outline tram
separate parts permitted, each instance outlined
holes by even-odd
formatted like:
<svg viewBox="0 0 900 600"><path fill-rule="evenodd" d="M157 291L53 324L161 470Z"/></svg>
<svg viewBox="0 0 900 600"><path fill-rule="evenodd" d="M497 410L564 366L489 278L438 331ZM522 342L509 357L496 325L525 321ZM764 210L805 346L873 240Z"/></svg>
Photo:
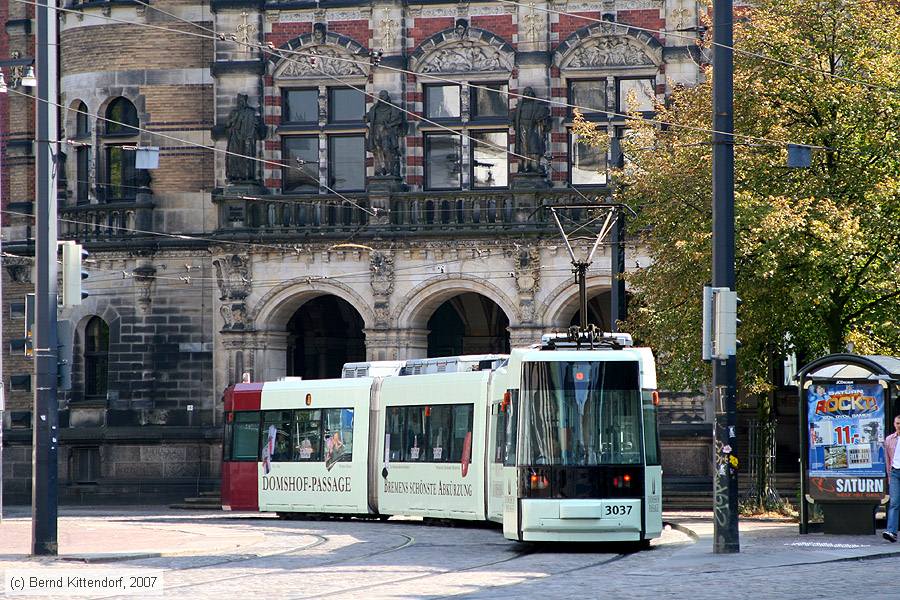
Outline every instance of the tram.
<svg viewBox="0 0 900 600"><path fill-rule="evenodd" d="M387 518L394 515L414 515L437 519L484 520L501 524L505 538L522 541L633 542L645 546L662 531L661 492L655 363L650 348L633 347L628 334L598 334L584 339L553 333L531 348L513 349L509 355L487 355L347 364L340 379L308 380L289 378L276 382L235 384L224 392L225 421L222 499L224 510Z"/></svg>

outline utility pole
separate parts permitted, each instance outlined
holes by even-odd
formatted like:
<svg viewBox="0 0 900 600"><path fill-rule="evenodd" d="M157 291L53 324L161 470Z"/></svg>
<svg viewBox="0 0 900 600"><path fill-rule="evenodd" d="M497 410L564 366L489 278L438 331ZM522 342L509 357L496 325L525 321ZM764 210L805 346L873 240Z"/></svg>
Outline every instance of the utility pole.
<svg viewBox="0 0 900 600"><path fill-rule="evenodd" d="M712 178L713 210L712 286L735 290L734 249L734 177L733 116L733 0L713 0L713 130ZM736 553L740 551L738 524L738 485L736 463L734 458L736 441L736 357L732 355L724 359L714 359L712 385L715 396L716 418L714 433L715 472L714 477L714 553Z"/></svg>
<svg viewBox="0 0 900 600"><path fill-rule="evenodd" d="M48 0L36 0L36 67L38 84L35 107L36 121L36 208L35 253L36 257L34 355L35 370L34 405L32 421L33 438L32 521L32 555L56 555L58 551L57 530L57 460L58 450L57 357L58 351L56 325L57 297L57 213L56 180L52 169L57 151L58 132L56 42L57 24L56 13L49 10ZM50 52L51 44L54 49L52 58Z"/></svg>

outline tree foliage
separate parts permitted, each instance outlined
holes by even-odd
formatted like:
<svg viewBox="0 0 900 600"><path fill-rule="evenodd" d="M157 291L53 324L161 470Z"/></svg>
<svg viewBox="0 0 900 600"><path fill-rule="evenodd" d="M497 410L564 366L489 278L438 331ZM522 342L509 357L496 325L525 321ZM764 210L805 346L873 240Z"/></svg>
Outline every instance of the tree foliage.
<svg viewBox="0 0 900 600"><path fill-rule="evenodd" d="M859 0L759 0L745 19L735 23L735 133L750 137L735 138L736 271L738 294L742 296L739 365L743 390L760 392L770 387L770 360L792 346L808 358L842 350L851 340L862 353L898 353L900 347L900 66L900 11L896 4ZM635 298L627 327L659 352L662 383L670 389L699 388L709 375L701 359L701 288L711 277L711 75L708 71L705 82L693 87L675 87L665 106L658 106L655 122L633 119L623 149L629 161L616 175L618 200L640 210L631 230L640 237L653 262L628 276ZM786 168L787 142L814 146L810 169ZM605 133L580 120L575 130L597 143L604 143Z"/></svg>

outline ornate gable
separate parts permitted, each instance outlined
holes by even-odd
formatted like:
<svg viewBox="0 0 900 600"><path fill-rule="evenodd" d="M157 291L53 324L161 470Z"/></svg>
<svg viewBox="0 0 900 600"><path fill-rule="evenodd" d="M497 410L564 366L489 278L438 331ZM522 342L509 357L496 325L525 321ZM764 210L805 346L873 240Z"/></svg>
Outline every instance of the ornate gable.
<svg viewBox="0 0 900 600"><path fill-rule="evenodd" d="M613 23L601 23L578 30L558 46L554 54L554 63L562 69L573 70L594 70L612 67L650 67L659 66L662 62L662 46L652 35L631 29L627 26Z"/></svg>
<svg viewBox="0 0 900 600"><path fill-rule="evenodd" d="M368 54L363 46L350 38L328 32L324 39L317 38L312 34L305 34L280 47L287 51L284 59L277 61L273 74L276 79L286 79L321 78L330 76L339 77L367 77L369 73Z"/></svg>
<svg viewBox="0 0 900 600"><path fill-rule="evenodd" d="M510 72L514 65L514 51L510 45L495 35L483 30L468 28L461 35L457 30L451 29L438 33L422 43L410 56L410 65L413 70L422 73L445 73L494 72Z"/></svg>

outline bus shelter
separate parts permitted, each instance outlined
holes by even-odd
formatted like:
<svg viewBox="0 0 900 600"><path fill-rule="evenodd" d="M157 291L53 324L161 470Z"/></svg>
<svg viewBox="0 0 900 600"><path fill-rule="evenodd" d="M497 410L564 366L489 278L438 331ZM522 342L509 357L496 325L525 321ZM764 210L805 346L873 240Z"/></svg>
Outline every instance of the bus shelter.
<svg viewBox="0 0 900 600"><path fill-rule="evenodd" d="M809 515L812 504L820 505L824 519L821 530L826 533L845 534L873 534L875 530L875 511L887 494L886 463L883 445L885 436L893 432L893 417L900 412L900 358L874 355L834 354L816 360L803 367L798 373L801 455L800 534L806 534L810 531Z"/></svg>

